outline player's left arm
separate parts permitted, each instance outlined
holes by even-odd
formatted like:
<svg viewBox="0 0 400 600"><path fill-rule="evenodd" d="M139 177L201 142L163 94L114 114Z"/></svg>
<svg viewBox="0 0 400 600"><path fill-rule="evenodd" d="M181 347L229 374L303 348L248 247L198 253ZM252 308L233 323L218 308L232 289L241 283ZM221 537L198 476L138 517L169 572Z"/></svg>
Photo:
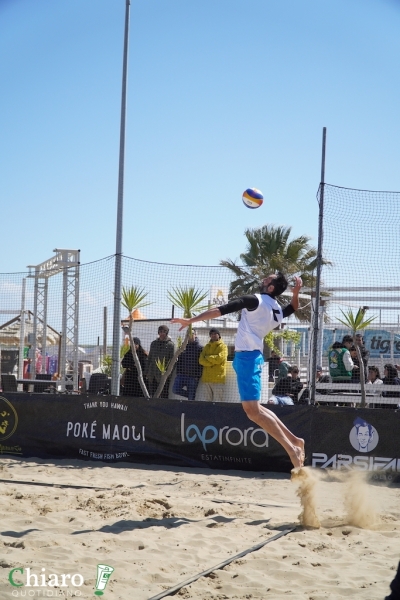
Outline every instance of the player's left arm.
<svg viewBox="0 0 400 600"><path fill-rule="evenodd" d="M181 326L179 330L180 331L191 324L200 321L205 320L209 320L217 318L221 316L221 311L217 308L212 308L198 315L191 318L175 318L171 319L170 323L179 323Z"/></svg>
<svg viewBox="0 0 400 600"><path fill-rule="evenodd" d="M226 304L219 307L212 308L196 316L189 319L187 318L175 318L171 319L171 323L179 323L181 326L179 330L180 331L191 324L203 320L205 321L217 318L246 308L252 310L258 307L259 301L255 295L247 295L236 299Z"/></svg>

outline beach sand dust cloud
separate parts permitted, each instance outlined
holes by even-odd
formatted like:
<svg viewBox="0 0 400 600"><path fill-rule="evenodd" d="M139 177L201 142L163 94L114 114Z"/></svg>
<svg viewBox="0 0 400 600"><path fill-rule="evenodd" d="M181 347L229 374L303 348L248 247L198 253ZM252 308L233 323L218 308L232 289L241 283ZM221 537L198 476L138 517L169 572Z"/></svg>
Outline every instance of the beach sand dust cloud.
<svg viewBox="0 0 400 600"><path fill-rule="evenodd" d="M297 487L297 494L300 500L302 511L299 516L300 524L306 527L310 527L319 528L321 525L317 515L316 502L317 497L316 494L317 478L311 469L306 467L303 467L299 469L293 469L291 473L291 478Z"/></svg>

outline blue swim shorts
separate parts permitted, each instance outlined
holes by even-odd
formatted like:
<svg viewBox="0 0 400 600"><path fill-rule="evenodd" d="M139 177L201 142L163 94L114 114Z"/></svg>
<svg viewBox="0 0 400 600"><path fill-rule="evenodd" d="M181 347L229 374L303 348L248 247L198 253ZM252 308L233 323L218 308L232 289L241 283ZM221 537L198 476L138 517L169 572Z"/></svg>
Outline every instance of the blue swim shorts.
<svg viewBox="0 0 400 600"><path fill-rule="evenodd" d="M261 396L261 373L264 360L262 353L258 350L243 352L236 352L233 362L233 367L237 376L237 380L241 401L259 401Z"/></svg>

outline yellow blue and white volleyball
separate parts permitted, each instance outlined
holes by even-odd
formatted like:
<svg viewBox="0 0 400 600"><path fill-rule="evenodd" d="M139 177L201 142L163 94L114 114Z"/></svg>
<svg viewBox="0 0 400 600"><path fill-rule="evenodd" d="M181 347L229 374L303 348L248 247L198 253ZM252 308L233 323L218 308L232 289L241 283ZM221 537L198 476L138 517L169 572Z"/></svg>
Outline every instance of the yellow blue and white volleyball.
<svg viewBox="0 0 400 600"><path fill-rule="evenodd" d="M242 200L246 207L253 209L259 208L263 203L263 195L261 191L255 188L249 188L245 190L242 196Z"/></svg>

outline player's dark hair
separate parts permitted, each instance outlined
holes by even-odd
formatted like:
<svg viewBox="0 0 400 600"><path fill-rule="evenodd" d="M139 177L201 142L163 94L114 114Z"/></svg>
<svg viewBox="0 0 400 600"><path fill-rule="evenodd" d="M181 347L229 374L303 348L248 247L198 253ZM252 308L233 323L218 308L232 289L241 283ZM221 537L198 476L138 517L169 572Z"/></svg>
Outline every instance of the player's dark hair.
<svg viewBox="0 0 400 600"><path fill-rule="evenodd" d="M269 285L272 285L274 288L273 292L269 293L272 297L276 297L280 295L287 289L288 283L287 279L283 273L278 271L276 275L277 275L276 278L271 281Z"/></svg>
<svg viewBox="0 0 400 600"><path fill-rule="evenodd" d="M353 344L354 341L352 336L350 335L345 335L342 340L342 344L349 343Z"/></svg>

